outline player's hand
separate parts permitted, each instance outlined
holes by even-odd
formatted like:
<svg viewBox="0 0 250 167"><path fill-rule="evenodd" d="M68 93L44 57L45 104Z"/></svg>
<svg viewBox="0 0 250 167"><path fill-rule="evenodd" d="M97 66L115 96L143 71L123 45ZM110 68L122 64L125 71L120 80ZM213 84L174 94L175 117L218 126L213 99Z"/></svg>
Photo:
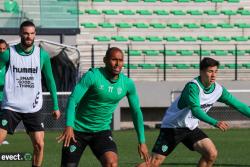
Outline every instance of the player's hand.
<svg viewBox="0 0 250 167"><path fill-rule="evenodd" d="M229 127L228 123L224 121L220 121L216 124L216 128L217 127L222 131L226 131Z"/></svg>
<svg viewBox="0 0 250 167"><path fill-rule="evenodd" d="M64 147L68 147L70 144L71 138L75 143L77 142L74 135L73 128L68 126L64 129L64 132L58 137L57 138L58 143L61 143L59 142L64 141Z"/></svg>
<svg viewBox="0 0 250 167"><path fill-rule="evenodd" d="M149 164L150 158L150 154L149 156L147 145L145 144L139 144L138 147L138 152L140 156L141 159L145 159L143 160L148 164Z"/></svg>
<svg viewBox="0 0 250 167"><path fill-rule="evenodd" d="M62 113L58 110L54 110L53 112L52 110L52 117L56 120L60 118L61 114Z"/></svg>

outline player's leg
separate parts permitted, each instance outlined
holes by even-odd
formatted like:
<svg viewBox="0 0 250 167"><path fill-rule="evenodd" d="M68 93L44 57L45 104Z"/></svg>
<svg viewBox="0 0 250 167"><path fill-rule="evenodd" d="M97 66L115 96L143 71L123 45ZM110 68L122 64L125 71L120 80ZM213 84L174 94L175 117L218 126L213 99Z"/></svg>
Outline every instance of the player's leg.
<svg viewBox="0 0 250 167"><path fill-rule="evenodd" d="M41 166L43 160L44 146L44 131L38 131L36 132L29 132L29 135L31 139L33 147L33 156L32 165L36 167L37 167Z"/></svg>
<svg viewBox="0 0 250 167"><path fill-rule="evenodd" d="M158 137L152 150L152 156L150 160L150 164L149 165L144 162L138 165L137 167L158 167L163 163L165 159L175 148L182 139L183 138L183 134L181 133L176 133L176 129L166 128L162 128Z"/></svg>
<svg viewBox="0 0 250 167"><path fill-rule="evenodd" d="M43 158L44 146L44 129L43 118L40 110L39 112L31 113L23 113L21 114L23 122L24 125L28 134L29 135L32 142L33 150L33 156L32 165L35 166L41 166Z"/></svg>
<svg viewBox="0 0 250 167"><path fill-rule="evenodd" d="M110 130L106 130L108 131L104 131L98 132L93 134L93 137L91 141L90 142L90 147L92 151L99 160L101 163L103 167L117 167L118 165L118 161L117 148L115 143L113 140L112 134Z"/></svg>
<svg viewBox="0 0 250 167"><path fill-rule="evenodd" d="M201 155L200 162L199 160L198 167L212 167L212 166L216 159L217 155L217 151L215 146L213 143L203 131L198 128L195 129L187 136L183 142L190 150L199 152Z"/></svg>
<svg viewBox="0 0 250 167"><path fill-rule="evenodd" d="M74 135L77 142L76 143L72 140L71 139L69 147L66 147L62 146L61 164L61 167L77 167L78 165L82 154L88 144L88 138L90 138L90 136L82 132L80 132L74 131Z"/></svg>
<svg viewBox="0 0 250 167"><path fill-rule="evenodd" d="M17 126L19 123L21 119L20 115L17 113L9 110L3 109L5 110L1 110L0 117L0 144L2 144L2 143L5 139L8 133L9 134L14 134L14 131Z"/></svg>

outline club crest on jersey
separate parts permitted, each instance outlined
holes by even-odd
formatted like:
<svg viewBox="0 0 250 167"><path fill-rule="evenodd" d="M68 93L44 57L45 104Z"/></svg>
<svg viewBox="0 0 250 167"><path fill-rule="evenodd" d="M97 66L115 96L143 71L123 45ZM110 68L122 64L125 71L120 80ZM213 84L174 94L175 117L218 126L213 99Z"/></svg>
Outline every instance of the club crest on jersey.
<svg viewBox="0 0 250 167"><path fill-rule="evenodd" d="M70 151L71 153L75 151L76 150L76 146L75 145L71 145L70 147Z"/></svg>
<svg viewBox="0 0 250 167"><path fill-rule="evenodd" d="M166 145L162 145L162 151L165 152L168 150L168 146Z"/></svg>
<svg viewBox="0 0 250 167"><path fill-rule="evenodd" d="M105 89L104 88L104 85L100 85L99 88L101 90Z"/></svg>
<svg viewBox="0 0 250 167"><path fill-rule="evenodd" d="M122 88L118 87L120 88L117 88L117 93L119 96L122 92Z"/></svg>
<svg viewBox="0 0 250 167"><path fill-rule="evenodd" d="M4 119L3 121L2 119L2 126L6 126L8 122L8 121Z"/></svg>

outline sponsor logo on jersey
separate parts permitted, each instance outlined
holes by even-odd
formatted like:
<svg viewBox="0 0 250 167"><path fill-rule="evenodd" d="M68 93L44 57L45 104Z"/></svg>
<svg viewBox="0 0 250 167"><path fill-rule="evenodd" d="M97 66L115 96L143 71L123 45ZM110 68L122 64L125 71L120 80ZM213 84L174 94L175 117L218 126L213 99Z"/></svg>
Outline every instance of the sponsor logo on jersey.
<svg viewBox="0 0 250 167"><path fill-rule="evenodd" d="M13 64L13 73L37 73L38 71L38 67L32 68L21 68L15 67Z"/></svg>

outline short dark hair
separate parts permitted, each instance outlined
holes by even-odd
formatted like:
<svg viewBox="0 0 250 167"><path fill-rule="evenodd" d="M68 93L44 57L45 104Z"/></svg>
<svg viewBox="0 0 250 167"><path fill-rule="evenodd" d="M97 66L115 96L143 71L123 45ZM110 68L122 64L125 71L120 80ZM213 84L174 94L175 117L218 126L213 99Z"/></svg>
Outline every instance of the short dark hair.
<svg viewBox="0 0 250 167"><path fill-rule="evenodd" d="M5 46L8 46L7 42L3 39L0 39L0 44L3 43L7 45Z"/></svg>
<svg viewBox="0 0 250 167"><path fill-rule="evenodd" d="M107 57L111 56L113 52L117 51L123 54L122 50L120 48L116 47L110 47L112 48L108 48L108 50L106 52L105 57Z"/></svg>
<svg viewBox="0 0 250 167"><path fill-rule="evenodd" d="M200 69L201 71L207 69L208 67L212 67L217 66L219 69L220 64L219 61L216 60L209 57L205 57L201 60L200 65Z"/></svg>
<svg viewBox="0 0 250 167"><path fill-rule="evenodd" d="M31 21L27 20L27 21L22 22L19 29L20 33L23 28L24 27L30 26L35 27L35 24Z"/></svg>

